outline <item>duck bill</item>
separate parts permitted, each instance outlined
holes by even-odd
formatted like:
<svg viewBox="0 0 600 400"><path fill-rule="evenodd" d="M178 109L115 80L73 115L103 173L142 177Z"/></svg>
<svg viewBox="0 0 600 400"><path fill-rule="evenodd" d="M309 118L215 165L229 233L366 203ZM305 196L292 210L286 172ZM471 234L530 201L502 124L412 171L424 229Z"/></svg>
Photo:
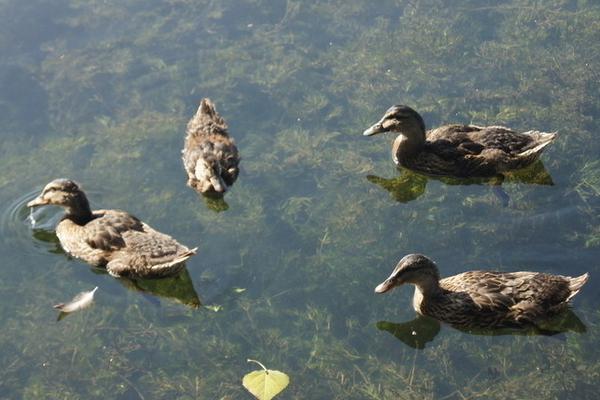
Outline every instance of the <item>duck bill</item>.
<svg viewBox="0 0 600 400"><path fill-rule="evenodd" d="M48 201L44 199L40 196L32 200L27 203L27 207L32 208L30 207L35 207L45 205L49 204L48 203Z"/></svg>
<svg viewBox="0 0 600 400"><path fill-rule="evenodd" d="M375 289L375 293L381 293L379 294L385 293L389 291L395 287L396 285L393 279L389 278L383 282L378 285Z"/></svg>
<svg viewBox="0 0 600 400"><path fill-rule="evenodd" d="M364 137L365 136L370 136L388 131L388 130L385 126L384 128L383 120L381 120L376 123L363 132Z"/></svg>

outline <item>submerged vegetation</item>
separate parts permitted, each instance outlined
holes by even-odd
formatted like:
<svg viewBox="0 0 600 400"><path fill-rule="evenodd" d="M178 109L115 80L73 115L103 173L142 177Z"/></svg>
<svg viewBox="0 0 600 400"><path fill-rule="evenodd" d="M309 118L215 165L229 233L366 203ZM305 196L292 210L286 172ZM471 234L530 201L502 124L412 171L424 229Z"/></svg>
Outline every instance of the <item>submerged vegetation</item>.
<svg viewBox="0 0 600 400"><path fill-rule="evenodd" d="M116 281L57 251L52 235L30 231L21 212L3 212L0 281L0 398L229 399L250 397L239 381L248 370L245 360L252 357L288 373L293 382L278 399L596 398L599 388L599 314L594 292L600 252L600 140L600 5L586 0L453 1L451 7L443 0L365 2L361 1L171 0L165 2L50 0L0 1L0 169L0 200L9 205L51 179L64 176L86 183L96 208L123 208L200 250L181 276L162 282ZM414 318L406 293L382 299L371 293L400 255L420 251L444 262L444 276L475 268L528 269L574 276L589 270L592 279L575 304L588 332L562 334L557 337L472 335L445 327L426 345L409 346L388 331ZM509 206L502 206L486 181L469 184L432 180L391 166L388 141L363 139L361 132L392 104L414 105L432 127L447 123L505 124L517 130L559 131L559 137L525 179L508 177L502 186L510 198ZM212 98L227 118L243 158L241 175L224 202L204 201L188 188L180 157L186 122L203 96ZM95 306L56 323L52 305L69 293L100 286Z"/></svg>

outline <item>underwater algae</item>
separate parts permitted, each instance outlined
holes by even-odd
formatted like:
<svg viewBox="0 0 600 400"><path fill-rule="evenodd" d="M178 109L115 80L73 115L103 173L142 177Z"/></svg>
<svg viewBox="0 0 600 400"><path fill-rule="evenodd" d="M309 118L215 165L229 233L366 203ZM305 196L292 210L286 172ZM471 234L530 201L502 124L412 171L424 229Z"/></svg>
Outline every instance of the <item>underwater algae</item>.
<svg viewBox="0 0 600 400"><path fill-rule="evenodd" d="M180 398L250 398L240 384L249 356L290 375L292 383L278 398L376 399L467 398L595 398L598 387L598 315L594 298L584 292L576 307L589 332L556 338L533 336L475 336L445 328L422 350L415 350L376 326L378 321L410 321L414 316L407 297L380 300L371 294L375 279L403 252L422 251L446 262L445 275L473 267L496 266L508 269L525 266L555 273L595 272L598 244L597 175L600 47L600 9L594 2L562 0L466 1L383 1L376 6L364 1L169 1L161 3L125 2L35 1L30 7L8 0L0 4L0 46L11 59L0 64L5 76L20 76L38 105L1 96L0 197L5 203L51 179L64 175L88 184L97 205L123 208L199 248L202 259L188 264L189 283L203 304L220 306L219 311L187 307L158 287L157 303L61 254L31 254L25 244L2 240L0 248L5 264L0 273L0 363L0 398ZM368 143L359 134L380 111L397 102L413 105L424 113L431 126L452 122L501 124L559 131L560 138L541 159L555 186L531 185L516 180L503 182L512 204L503 209L486 185L455 185L412 177L399 202L367 178L368 174L402 181L405 173L390 165L388 139ZM186 122L201 97L211 96L228 119L244 158L241 176L227 198L228 209L217 214L186 188L179 157ZM52 304L71 292L100 285L95 306L56 323ZM34 107L40 113L28 125L25 120ZM17 64L19 72L11 72L6 63ZM19 26L34 28L29 36Z"/></svg>

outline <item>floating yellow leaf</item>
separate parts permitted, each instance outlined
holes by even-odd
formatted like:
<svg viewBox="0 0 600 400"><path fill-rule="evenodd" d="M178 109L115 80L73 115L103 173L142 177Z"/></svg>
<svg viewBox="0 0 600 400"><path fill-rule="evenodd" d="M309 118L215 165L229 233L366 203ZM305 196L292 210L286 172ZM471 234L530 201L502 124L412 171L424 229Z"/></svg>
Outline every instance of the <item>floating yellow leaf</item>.
<svg viewBox="0 0 600 400"><path fill-rule="evenodd" d="M286 388L289 383L289 378L285 373L274 370L269 370L261 363L255 360L248 359L247 361L259 364L262 368L262 370L256 370L245 375L243 379L243 386L259 400L270 400Z"/></svg>

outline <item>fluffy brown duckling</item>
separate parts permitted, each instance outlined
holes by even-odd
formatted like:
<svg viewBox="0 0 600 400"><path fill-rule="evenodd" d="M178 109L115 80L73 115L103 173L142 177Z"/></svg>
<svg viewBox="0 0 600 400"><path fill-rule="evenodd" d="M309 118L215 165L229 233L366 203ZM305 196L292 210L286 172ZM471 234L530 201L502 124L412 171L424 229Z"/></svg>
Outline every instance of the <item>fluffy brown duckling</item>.
<svg viewBox="0 0 600 400"><path fill-rule="evenodd" d="M491 177L509 170L520 169L536 161L544 148L556 138L557 133L547 133L534 130L520 133L503 126L446 125L426 132L423 119L416 111L406 105L395 105L388 109L382 118L375 124L364 131L363 135L368 136L390 131L399 133L392 146L392 153L394 162L406 168L434 176L451 176L463 178L474 177Z"/></svg>
<svg viewBox="0 0 600 400"><path fill-rule="evenodd" d="M182 157L185 169L188 175L188 185L201 193L224 193L238 178L240 157L233 139L229 137L225 120L218 114L211 99L205 98L201 102L196 114L187 124L185 144L182 153Z"/></svg>
<svg viewBox="0 0 600 400"><path fill-rule="evenodd" d="M86 196L77 183L67 179L57 179L47 184L39 196L27 204L28 207L47 205L55 205L63 207L67 211L55 229L64 251L95 266L105 267L110 274L116 277L120 276L150 278L167 276L177 274L183 267L183 263L196 252L196 248L191 249L179 243L170 236L157 231L127 212L116 210L91 210Z"/></svg>
<svg viewBox="0 0 600 400"><path fill-rule="evenodd" d="M410 254L400 260L390 276L375 288L375 293L384 293L407 282L416 286L413 301L413 307L417 313L435 318L440 321L463 328L491 328L514 327L533 325L566 309L568 301L576 295L589 278L587 273L575 278L566 276L532 272L515 272L507 273L488 271L470 271L441 279L436 264L424 255Z"/></svg>

